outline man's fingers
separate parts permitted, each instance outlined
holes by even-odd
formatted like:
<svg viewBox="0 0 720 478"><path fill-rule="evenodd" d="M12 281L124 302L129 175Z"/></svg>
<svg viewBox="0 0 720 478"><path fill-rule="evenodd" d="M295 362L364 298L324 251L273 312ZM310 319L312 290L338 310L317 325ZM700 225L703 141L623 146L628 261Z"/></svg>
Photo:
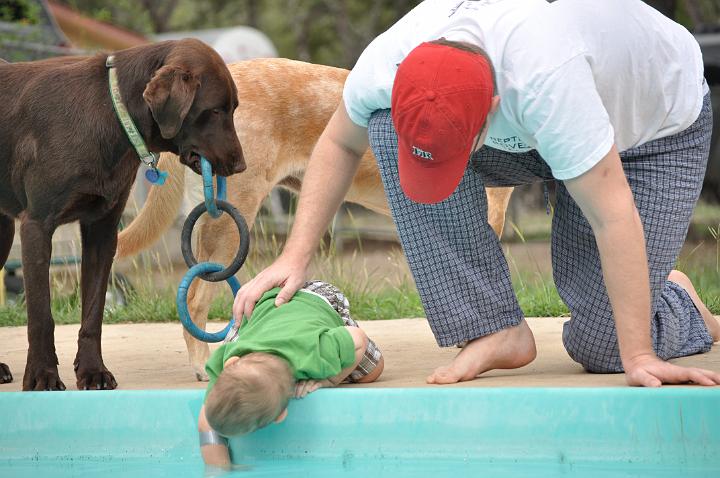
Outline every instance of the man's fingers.
<svg viewBox="0 0 720 478"><path fill-rule="evenodd" d="M710 378L716 385L720 385L720 373L704 369L700 369L703 373L703 374Z"/></svg>
<svg viewBox="0 0 720 478"><path fill-rule="evenodd" d="M678 384L691 382L698 385L709 386L720 385L720 374L712 371L703 369L682 367L667 363L662 363L659 367L656 363L652 366L644 368L638 368L630 372L627 376L628 384L632 385L650 387L658 387L664 384Z"/></svg>
<svg viewBox="0 0 720 478"><path fill-rule="evenodd" d="M290 300L300 287L302 285L300 281L292 280L289 277L278 294L275 301L275 305L278 307Z"/></svg>
<svg viewBox="0 0 720 478"><path fill-rule="evenodd" d="M649 373L643 369L638 369L626 375L626 379L629 385L633 386L654 387L659 387L662 385L662 381L655 376Z"/></svg>
<svg viewBox="0 0 720 478"><path fill-rule="evenodd" d="M249 319L251 316L255 306L256 300L254 300L246 298L245 301L243 308L243 316Z"/></svg>
<svg viewBox="0 0 720 478"><path fill-rule="evenodd" d="M650 374L644 373L643 380L643 386L648 387L654 388L661 387L663 383L661 380L654 376Z"/></svg>
<svg viewBox="0 0 720 478"><path fill-rule="evenodd" d="M254 279L249 281L244 285L240 289L236 295L233 307L233 314L237 317L241 317L244 315L248 292L252 289L254 283Z"/></svg>
<svg viewBox="0 0 720 478"><path fill-rule="evenodd" d="M712 386L717 384L713 377L713 372L705 370L699 369L690 369L690 374L689 372L690 379L693 382L700 385L708 386Z"/></svg>
<svg viewBox="0 0 720 478"><path fill-rule="evenodd" d="M232 312L234 317L238 320L242 320L244 309L244 302L245 304L244 298L243 289L240 289L236 295L233 305Z"/></svg>
<svg viewBox="0 0 720 478"><path fill-rule="evenodd" d="M249 319L253 312L255 305L262 295L268 289L257 280L257 277L250 286L243 296L243 308L242 308L244 316Z"/></svg>
<svg viewBox="0 0 720 478"><path fill-rule="evenodd" d="M667 373L663 375L663 382L675 384L691 382L699 385L708 386L716 385L715 376L717 374L711 371L697 368L689 368L672 365L668 365L672 368Z"/></svg>

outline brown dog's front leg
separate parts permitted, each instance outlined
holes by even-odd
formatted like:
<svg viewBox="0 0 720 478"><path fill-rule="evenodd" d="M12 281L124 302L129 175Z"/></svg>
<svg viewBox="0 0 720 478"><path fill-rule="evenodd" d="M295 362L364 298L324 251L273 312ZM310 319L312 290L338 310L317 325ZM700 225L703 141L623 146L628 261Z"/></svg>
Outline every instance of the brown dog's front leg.
<svg viewBox="0 0 720 478"><path fill-rule="evenodd" d="M9 383L13 381L12 373L7 365L3 363L0 363L0 384Z"/></svg>
<svg viewBox="0 0 720 478"><path fill-rule="evenodd" d="M13 218L0 214L0 269L4 266L8 257L13 242L15 229Z"/></svg>
<svg viewBox="0 0 720 478"><path fill-rule="evenodd" d="M78 390L86 390L115 389L118 385L113 375L104 365L101 353L101 330L108 280L117 243L117 226L120 214L113 212L101 220L93 223L81 223L82 251L81 282L82 308L82 319L78 342L78 350L74 364Z"/></svg>
<svg viewBox="0 0 720 478"><path fill-rule="evenodd" d="M13 218L0 214L0 269L4 266L13 242L14 234L14 222ZM0 362L0 384L12 382L13 378L9 368L6 364Z"/></svg>
<svg viewBox="0 0 720 478"><path fill-rule="evenodd" d="M57 366L58 362L54 345L54 322L51 314L50 303L49 264L51 253L51 241L53 230L39 220L31 219L26 213L21 220L21 242L23 269L28 319L28 337L29 345L27 361L23 381L23 390L64 390L65 386L59 377Z"/></svg>

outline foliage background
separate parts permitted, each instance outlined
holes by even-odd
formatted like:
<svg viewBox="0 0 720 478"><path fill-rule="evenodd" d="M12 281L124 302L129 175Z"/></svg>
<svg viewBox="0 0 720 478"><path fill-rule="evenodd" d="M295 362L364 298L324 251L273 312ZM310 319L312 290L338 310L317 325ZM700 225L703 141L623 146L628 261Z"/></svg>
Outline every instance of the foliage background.
<svg viewBox="0 0 720 478"><path fill-rule="evenodd" d="M278 48L280 56L289 58L347 68L351 68L366 45L421 1L414 0L145 0L67 0L62 1L87 15L146 34L174 31L247 25L259 29L268 35ZM705 30L716 28L720 20L720 0L649 0L646 2L672 15L692 30Z"/></svg>

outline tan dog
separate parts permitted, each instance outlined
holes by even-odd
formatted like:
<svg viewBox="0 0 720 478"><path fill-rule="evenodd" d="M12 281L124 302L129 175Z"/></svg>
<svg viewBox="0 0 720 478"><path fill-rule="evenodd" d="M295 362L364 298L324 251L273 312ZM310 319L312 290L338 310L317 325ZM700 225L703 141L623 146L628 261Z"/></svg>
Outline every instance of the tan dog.
<svg viewBox="0 0 720 478"><path fill-rule="evenodd" d="M260 59L231 64L229 68L238 90L239 106L234 115L235 127L241 142L247 167L246 172L228 178L228 199L241 213L251 228L262 202L276 185L299 192L305 169L315 144L341 99L347 70L283 59ZM118 258L133 255L152 244L173 224L181 205L184 192L184 170L170 153L161 158L160 167L171 174L165 186L152 188L145 205L137 217L119 236L117 252ZM198 235L197 260L227 264L236 254L238 243L236 228L226 214L219 219L202 221L197 227ZM379 213L390 215L373 153L367 151L345 199ZM189 291L189 311L194 322L203 330L206 325L209 307L216 292L216 284L203 281L195 281ZM502 232L505 214L512 188L487 189L489 205L489 222L499 236ZM204 365L209 355L208 345L197 340L184 331L191 364L199 381L207 380Z"/></svg>

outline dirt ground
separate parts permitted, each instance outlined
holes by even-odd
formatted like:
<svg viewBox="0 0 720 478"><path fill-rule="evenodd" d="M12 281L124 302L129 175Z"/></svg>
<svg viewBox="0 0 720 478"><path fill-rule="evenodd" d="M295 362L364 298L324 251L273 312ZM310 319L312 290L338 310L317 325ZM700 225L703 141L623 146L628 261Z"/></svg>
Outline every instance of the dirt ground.
<svg viewBox="0 0 720 478"><path fill-rule="evenodd" d="M121 389L164 389L203 388L205 384L196 381L189 366L180 324L166 323L162 324L135 324L105 325L103 331L103 354L106 366L113 372ZM567 319L557 318L529 318L528 322L535 335L538 349L538 359L521 369L493 371L476 380L458 385L477 387L593 387L624 386L623 374L602 375L586 373L568 357L561 343L562 323ZM425 387L425 377L437 366L448 363L457 352L456 348L438 348L425 319L401 319L389 321L360 322L362 326L383 350L386 362L384 374L378 382L364 386L377 387ZM20 391L27 350L26 327L7 327L0 329L0 360L9 365L16 379L12 383L0 385L0 391ZM79 325L56 326L55 340L60 366L61 377L70 391L76 388L72 364L76 351ZM720 371L720 343L710 353L673 360L677 363ZM209 325L208 330L219 330L222 324L217 323Z"/></svg>

